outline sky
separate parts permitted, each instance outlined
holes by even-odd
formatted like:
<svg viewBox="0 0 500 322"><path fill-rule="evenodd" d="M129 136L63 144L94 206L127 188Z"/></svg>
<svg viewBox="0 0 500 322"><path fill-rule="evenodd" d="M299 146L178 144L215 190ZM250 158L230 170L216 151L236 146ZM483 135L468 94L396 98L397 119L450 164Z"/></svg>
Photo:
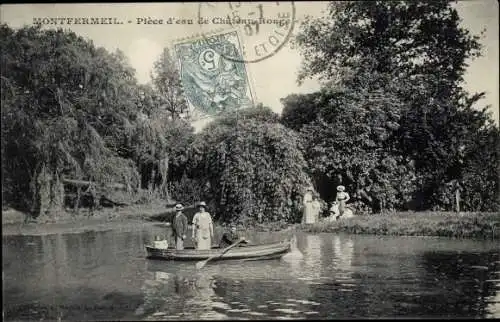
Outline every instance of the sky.
<svg viewBox="0 0 500 322"><path fill-rule="evenodd" d="M133 21L119 25L67 25L62 27L70 29L78 34L111 51L119 49L129 58L129 62L136 70L138 82L147 83L153 64L157 60L164 47L170 47L181 39L198 34L212 31L221 26L210 24L201 26L196 23L192 25L183 24L157 25L137 24L137 18L147 19L189 18L196 19L199 7L197 2L164 3L62 4L4 4L0 6L0 21L14 28L33 24L33 18L56 17L115 17L121 21ZM486 91L486 96L477 107L489 105L494 120L499 124L499 23L498 2L494 0L471 0L457 2L456 7L462 19L462 25L476 35L486 28L485 36L480 40L483 45L483 56L470 62L465 79L465 86L471 92ZM275 54L261 61L246 64L247 72L249 76L254 100L272 108L276 112L280 113L283 107L279 100L293 93L306 93L318 90L320 86L317 80L308 79L300 87L297 82L297 74L302 58L297 50L285 45ZM296 19L300 23L306 15L317 16L323 15L327 2L295 2ZM265 11L272 2L264 3ZM59 26L47 26L43 28L54 28Z"/></svg>

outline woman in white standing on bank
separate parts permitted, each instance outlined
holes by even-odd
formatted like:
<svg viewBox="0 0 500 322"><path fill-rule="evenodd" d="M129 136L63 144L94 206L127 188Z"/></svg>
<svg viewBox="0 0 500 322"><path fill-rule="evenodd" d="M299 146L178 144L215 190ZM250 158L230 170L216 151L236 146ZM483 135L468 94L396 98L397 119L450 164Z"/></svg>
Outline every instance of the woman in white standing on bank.
<svg viewBox="0 0 500 322"><path fill-rule="evenodd" d="M339 214L337 218L338 220L338 218L343 216L346 209L346 202L350 200L350 196L346 191L345 193L345 188L343 185L339 185L337 188L336 202L338 203Z"/></svg>
<svg viewBox="0 0 500 322"><path fill-rule="evenodd" d="M196 245L196 249L200 250L204 250L211 249L211 242L214 234L213 231L213 224L211 216L208 212L205 211L206 207L206 202L199 202L199 210L193 218L193 225L192 227L193 231L192 235Z"/></svg>
<svg viewBox="0 0 500 322"><path fill-rule="evenodd" d="M321 209L321 204L313 194L314 189L312 187L308 187L304 195L303 200L303 217L302 222L306 224L312 224L318 221L319 217L319 213Z"/></svg>

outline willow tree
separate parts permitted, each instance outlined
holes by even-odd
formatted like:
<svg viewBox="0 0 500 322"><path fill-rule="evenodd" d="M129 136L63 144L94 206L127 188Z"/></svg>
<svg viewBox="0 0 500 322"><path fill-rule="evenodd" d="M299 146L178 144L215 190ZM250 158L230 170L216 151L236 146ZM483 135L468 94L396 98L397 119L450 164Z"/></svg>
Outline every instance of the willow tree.
<svg viewBox="0 0 500 322"><path fill-rule="evenodd" d="M15 31L3 24L0 29L2 80L2 162L10 203L37 213L60 209L62 205L61 195L62 189L61 180L63 176L96 181L102 183L116 181L132 185L137 185L137 175L133 163L123 157L127 154L122 148L133 127L132 123L136 113L134 101L135 85L134 70L127 66L124 56L119 52L111 54L102 48L96 48L93 43L71 32L60 30L43 30L39 27L25 27Z"/></svg>
<svg viewBox="0 0 500 322"><path fill-rule="evenodd" d="M137 124L132 135L129 142L132 156L136 163L141 176L141 187L147 189L151 192L157 192L164 197L169 197L168 184L170 180L179 180L182 176L186 165L188 152L194 137L194 130L190 124L186 121L181 119L172 119L160 109L151 109L149 113L137 121Z"/></svg>

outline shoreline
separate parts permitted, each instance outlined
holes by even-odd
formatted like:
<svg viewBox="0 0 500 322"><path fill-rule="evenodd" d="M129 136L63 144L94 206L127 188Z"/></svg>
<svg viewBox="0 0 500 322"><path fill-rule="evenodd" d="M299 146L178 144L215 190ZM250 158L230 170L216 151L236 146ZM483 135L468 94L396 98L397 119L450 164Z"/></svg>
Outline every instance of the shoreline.
<svg viewBox="0 0 500 322"><path fill-rule="evenodd" d="M500 240L500 213L463 212L459 213L451 212L432 212L398 212L383 214L357 216L352 218L331 222L322 222L309 225L299 225L302 231L314 233L324 232L331 233L343 233L388 236L443 237L459 239L467 239Z"/></svg>
<svg viewBox="0 0 500 322"><path fill-rule="evenodd" d="M440 237L467 239L500 240L500 213L479 213L427 212L394 212L384 214L362 215L330 222L324 218L314 224L295 224L280 222L261 223L238 228L244 230L253 230L261 232L271 232L278 233L286 231L298 231L312 233L342 233L387 236ZM125 208L101 210L92 216L64 214L51 220L43 218L37 222L25 222L23 218L24 214L18 212L9 215L7 211L2 211L2 236L65 234L115 230L131 231L153 226L167 227L168 223L158 220L159 214L169 213L170 210L161 205L134 206ZM222 227L221 223L215 223L216 228Z"/></svg>

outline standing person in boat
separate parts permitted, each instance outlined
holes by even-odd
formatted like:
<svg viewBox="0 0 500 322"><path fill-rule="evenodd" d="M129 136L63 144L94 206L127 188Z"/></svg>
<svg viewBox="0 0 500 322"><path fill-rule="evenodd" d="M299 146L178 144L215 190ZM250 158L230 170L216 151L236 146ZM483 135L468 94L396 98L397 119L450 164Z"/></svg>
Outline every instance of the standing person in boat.
<svg viewBox="0 0 500 322"><path fill-rule="evenodd" d="M211 249L211 242L214 234L213 231L213 224L211 216L206 210L206 203L202 201L199 204L199 210L193 218L193 228L192 235L196 245L196 249L200 250L204 250Z"/></svg>
<svg viewBox="0 0 500 322"><path fill-rule="evenodd" d="M238 233L235 225L231 225L230 230L223 233L219 246L221 248L225 248L239 241L241 237L240 237ZM247 240L243 237L244 241L243 240L239 246L244 246L244 244L248 244L250 242Z"/></svg>
<svg viewBox="0 0 500 322"><path fill-rule="evenodd" d="M342 184L337 187L337 192L335 201L338 203L339 214L337 218L337 219L343 215L345 211L347 202L350 198L349 193L345 192L345 188Z"/></svg>
<svg viewBox="0 0 500 322"><path fill-rule="evenodd" d="M172 220L172 230L175 241L177 251L178 250L184 250L184 239L185 241L188 225L187 218L183 212L184 208L182 204L177 204L175 207L176 213Z"/></svg>

